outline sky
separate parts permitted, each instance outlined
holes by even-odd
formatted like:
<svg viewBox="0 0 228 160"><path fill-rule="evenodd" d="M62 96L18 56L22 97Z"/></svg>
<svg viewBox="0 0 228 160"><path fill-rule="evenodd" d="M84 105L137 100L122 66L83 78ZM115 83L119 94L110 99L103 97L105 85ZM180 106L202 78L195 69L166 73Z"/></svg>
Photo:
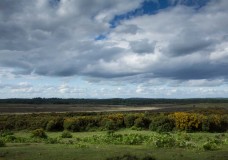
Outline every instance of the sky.
<svg viewBox="0 0 228 160"><path fill-rule="evenodd" d="M228 0L222 0L31 0L0 0L0 98L26 98L43 97L48 98L52 97L67 98L128 98L132 97L155 98L217 98L228 97L228 8Z"/></svg>

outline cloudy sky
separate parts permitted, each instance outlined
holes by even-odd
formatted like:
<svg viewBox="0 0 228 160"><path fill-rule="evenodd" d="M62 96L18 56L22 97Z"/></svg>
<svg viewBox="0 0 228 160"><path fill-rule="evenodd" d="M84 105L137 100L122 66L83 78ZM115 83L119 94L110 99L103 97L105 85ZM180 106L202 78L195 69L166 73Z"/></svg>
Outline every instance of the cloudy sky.
<svg viewBox="0 0 228 160"><path fill-rule="evenodd" d="M119 97L123 98L134 97L161 98L228 97L228 8L228 0L222 0L28 0L0 0L0 98L10 98L14 97L21 98L45 97L80 98L110 98Z"/></svg>

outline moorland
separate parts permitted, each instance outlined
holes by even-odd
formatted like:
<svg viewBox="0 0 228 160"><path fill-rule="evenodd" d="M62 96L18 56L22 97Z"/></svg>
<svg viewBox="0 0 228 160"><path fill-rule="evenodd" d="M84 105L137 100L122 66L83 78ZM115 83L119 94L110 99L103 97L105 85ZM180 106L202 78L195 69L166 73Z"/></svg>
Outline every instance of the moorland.
<svg viewBox="0 0 228 160"><path fill-rule="evenodd" d="M20 159L27 160L45 159L66 160L87 160L85 159L96 160L164 160L198 159L207 160L226 160L228 153L228 99L186 99L182 100L176 99L109 99L102 100L98 99L47 99L37 98L35 99L12 99L0 100L0 160Z"/></svg>

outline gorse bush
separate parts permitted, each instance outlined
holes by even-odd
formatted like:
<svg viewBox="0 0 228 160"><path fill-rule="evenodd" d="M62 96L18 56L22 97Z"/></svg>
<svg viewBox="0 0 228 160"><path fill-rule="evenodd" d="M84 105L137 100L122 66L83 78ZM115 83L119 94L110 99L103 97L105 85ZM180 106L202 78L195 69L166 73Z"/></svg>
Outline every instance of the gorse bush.
<svg viewBox="0 0 228 160"><path fill-rule="evenodd" d="M175 128L178 130L191 131L200 131L219 132L224 132L228 130L228 119L227 115L221 115L213 114L207 115L207 116L202 114L196 113L177 112L168 116L170 119L174 120L175 124Z"/></svg>
<svg viewBox="0 0 228 160"><path fill-rule="evenodd" d="M180 130L191 131L198 131L202 130L202 124L204 120L206 117L204 115L196 113L177 112L176 113L169 115L169 118L173 120L174 120L176 129Z"/></svg>
<svg viewBox="0 0 228 160"><path fill-rule="evenodd" d="M34 138L47 138L47 136L44 130L42 129L35 129L37 130L33 130L31 133L31 137Z"/></svg>

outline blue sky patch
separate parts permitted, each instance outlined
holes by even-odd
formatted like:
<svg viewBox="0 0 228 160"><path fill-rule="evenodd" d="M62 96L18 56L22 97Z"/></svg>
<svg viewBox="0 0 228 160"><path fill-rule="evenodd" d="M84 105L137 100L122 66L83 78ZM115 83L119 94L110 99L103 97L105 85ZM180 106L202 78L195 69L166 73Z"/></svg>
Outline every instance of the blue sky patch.
<svg viewBox="0 0 228 160"><path fill-rule="evenodd" d="M57 7L59 4L61 0L49 0L49 5L52 7Z"/></svg>
<svg viewBox="0 0 228 160"><path fill-rule="evenodd" d="M96 41L101 40L107 39L106 38L106 36L101 34L102 35L99 35L96 37L95 38Z"/></svg>
<svg viewBox="0 0 228 160"><path fill-rule="evenodd" d="M158 0L158 3L154 1L150 0L145 0L140 6L140 7L132 11L130 11L126 13L114 16L114 17L110 22L110 28L114 28L120 24L122 20L126 20L139 16L146 15L150 15L158 13L161 9L165 9L170 7L174 7L178 5L183 5L191 7L193 7L197 10L201 8L207 4L210 0L190 0L186 1L182 0L177 0L172 2L169 0Z"/></svg>

